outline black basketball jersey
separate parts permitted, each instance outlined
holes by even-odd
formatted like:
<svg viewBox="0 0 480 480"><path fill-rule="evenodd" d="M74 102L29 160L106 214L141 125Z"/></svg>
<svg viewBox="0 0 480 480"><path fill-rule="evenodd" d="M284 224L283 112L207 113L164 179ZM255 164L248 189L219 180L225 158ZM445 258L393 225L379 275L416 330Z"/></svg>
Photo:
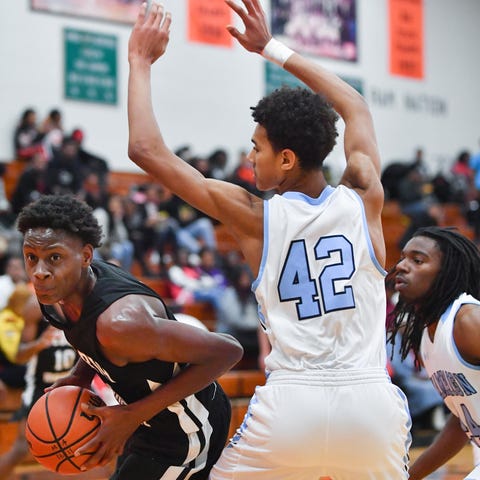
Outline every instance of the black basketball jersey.
<svg viewBox="0 0 480 480"><path fill-rule="evenodd" d="M52 384L60 378L67 375L76 362L78 357L75 351L65 338L64 332L58 331L50 346L42 350L35 355L28 361L26 369L25 380L26 386L22 395L22 401L24 408L29 409L37 399L44 394L44 389ZM43 320L39 322L37 339L49 324Z"/></svg>
<svg viewBox="0 0 480 480"><path fill-rule="evenodd" d="M102 353L96 335L96 324L98 316L113 303L124 296L134 294L151 296L163 301L154 291L122 269L106 262L97 261L92 263L92 268L97 278L94 288L85 299L80 319L75 322L66 321L60 317L52 306L40 305L45 316L50 323L64 331L67 338L85 362L95 369L102 379L111 386L119 403L130 404L150 394L157 386L168 381L185 366L176 363L157 360L128 364L120 367L109 362ZM192 467L205 463L211 447L219 448L214 443L213 432L219 422L218 412L223 412L221 424L225 423L225 405L228 401L220 386L215 382L203 390L176 403L159 413L139 427L127 444L126 451L159 458L172 465L185 465L191 463ZM176 321L171 311L165 306L169 320ZM226 441L223 434L216 443Z"/></svg>

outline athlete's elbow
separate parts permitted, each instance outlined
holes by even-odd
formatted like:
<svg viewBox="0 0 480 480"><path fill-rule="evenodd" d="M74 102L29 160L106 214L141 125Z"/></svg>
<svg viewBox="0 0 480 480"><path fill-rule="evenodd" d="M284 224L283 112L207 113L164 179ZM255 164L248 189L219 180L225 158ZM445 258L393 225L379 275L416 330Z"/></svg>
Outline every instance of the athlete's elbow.
<svg viewBox="0 0 480 480"><path fill-rule="evenodd" d="M244 352L243 348L239 342L233 336L225 334L221 334L224 338L224 347L221 351L221 358L223 363L229 368L233 367L236 364L242 359Z"/></svg>
<svg viewBox="0 0 480 480"><path fill-rule="evenodd" d="M140 140L130 140L128 146L128 155L131 160L136 163L143 161L150 156L151 148L148 142Z"/></svg>

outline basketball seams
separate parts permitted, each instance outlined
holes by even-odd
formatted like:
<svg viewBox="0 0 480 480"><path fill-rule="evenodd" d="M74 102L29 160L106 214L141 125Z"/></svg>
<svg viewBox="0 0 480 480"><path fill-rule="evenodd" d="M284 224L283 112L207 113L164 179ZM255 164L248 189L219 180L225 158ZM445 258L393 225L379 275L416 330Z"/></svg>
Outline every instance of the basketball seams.
<svg viewBox="0 0 480 480"><path fill-rule="evenodd" d="M78 438L64 447L61 447L55 439L49 442L46 442L41 439L39 439L42 443L49 444L57 443L57 446L59 446L59 450L51 452L47 454L37 455L34 454L35 458L46 458L52 456L57 455L61 452L66 458L67 456L64 451L73 447L90 435L99 428L100 424L97 425L87 432L81 437ZM91 454L95 452L85 452L85 454Z"/></svg>
<svg viewBox="0 0 480 480"><path fill-rule="evenodd" d="M73 474L80 473L81 467L96 451L83 452L78 458L72 453L93 438L101 423L98 417L93 426L87 420L91 421L92 417L82 418L81 403L89 403L101 405L105 403L95 393L82 387L67 386L69 387L59 387L44 395L42 400L36 406L33 416L35 419L31 425L27 419L26 427L28 441L31 453L37 461L51 470L63 474ZM62 406L66 408L63 422L57 421L63 417ZM61 388L70 389L70 393L66 390L60 393ZM58 435L56 433L61 427L62 433ZM52 439L45 439L41 436L48 436Z"/></svg>

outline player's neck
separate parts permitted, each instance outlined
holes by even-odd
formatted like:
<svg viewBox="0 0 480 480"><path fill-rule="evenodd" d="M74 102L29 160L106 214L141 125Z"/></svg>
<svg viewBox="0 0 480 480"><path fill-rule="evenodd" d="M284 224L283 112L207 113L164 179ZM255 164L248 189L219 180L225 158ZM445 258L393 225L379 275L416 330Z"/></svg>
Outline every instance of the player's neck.
<svg viewBox="0 0 480 480"><path fill-rule="evenodd" d="M96 277L91 267L88 267L83 275L76 292L71 296L60 301L59 304L62 312L70 321L77 321L80 317L83 308L84 300L90 293L93 289L96 282Z"/></svg>
<svg viewBox="0 0 480 480"><path fill-rule="evenodd" d="M298 192L302 193L312 198L317 198L325 188L327 184L326 180L321 170L312 170L314 171L305 172L300 176L294 178L288 179L279 186L277 193L282 194L289 191Z"/></svg>

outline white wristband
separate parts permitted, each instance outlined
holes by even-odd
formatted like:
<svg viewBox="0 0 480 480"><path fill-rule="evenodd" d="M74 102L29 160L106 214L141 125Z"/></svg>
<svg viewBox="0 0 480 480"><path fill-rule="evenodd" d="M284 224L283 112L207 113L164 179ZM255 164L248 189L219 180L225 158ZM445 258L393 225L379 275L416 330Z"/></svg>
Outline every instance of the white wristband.
<svg viewBox="0 0 480 480"><path fill-rule="evenodd" d="M269 41L265 46L261 54L265 58L282 67L289 58L289 57L295 53L294 51L279 41L272 37Z"/></svg>

